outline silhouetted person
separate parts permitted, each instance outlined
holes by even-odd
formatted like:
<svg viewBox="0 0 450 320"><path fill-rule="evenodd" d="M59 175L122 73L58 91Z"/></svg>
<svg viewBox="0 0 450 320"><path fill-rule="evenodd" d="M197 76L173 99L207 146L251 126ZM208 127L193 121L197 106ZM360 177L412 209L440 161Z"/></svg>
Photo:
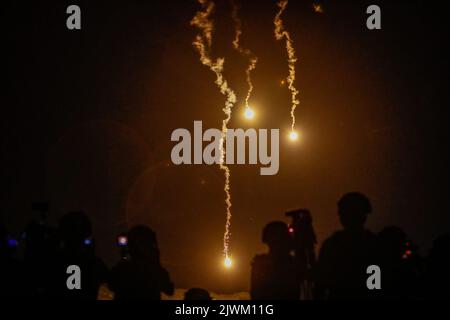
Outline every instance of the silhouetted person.
<svg viewBox="0 0 450 320"><path fill-rule="evenodd" d="M343 230L334 233L331 237L324 241L319 254L319 258L317 266L316 297L320 299L365 299L370 297L366 284L367 276L366 271L368 266L375 264L375 237L370 231L363 229L368 215L373 210L369 200L364 194L353 192L344 195L338 203L338 213Z"/></svg>
<svg viewBox="0 0 450 320"><path fill-rule="evenodd" d="M168 272L160 265L160 256L157 242L156 235L151 229L146 226L135 226L128 232L128 252L129 256L127 259L123 259L113 268L109 287L115 294L115 300L130 299L138 299L161 300L161 292L171 296L174 291L174 286L170 279Z"/></svg>
<svg viewBox="0 0 450 320"><path fill-rule="evenodd" d="M312 293L313 284L311 280L311 271L315 267L316 259L315 246L317 242L315 232L312 223L312 217L310 211L307 209L297 209L286 213L286 216L293 218L289 228L293 241L293 247L295 260L299 274L301 285L301 298L305 300L309 300L313 298Z"/></svg>
<svg viewBox="0 0 450 320"><path fill-rule="evenodd" d="M433 241L433 245L428 258L426 276L427 288L426 297L433 299L450 299L450 233L448 233L438 237Z"/></svg>
<svg viewBox="0 0 450 320"><path fill-rule="evenodd" d="M87 215L83 212L71 212L62 217L59 223L60 247L57 275L54 285L55 293L58 298L69 299L86 299L93 300L97 299L99 288L102 283L107 283L108 279L108 269L101 259L96 256L95 251L94 242L92 236L92 228L91 223ZM81 290L68 290L66 283L69 276L66 272L69 265L75 265L80 267L81 273Z"/></svg>
<svg viewBox="0 0 450 320"><path fill-rule="evenodd" d="M251 287L250 291L251 299L256 300L265 300L269 299L290 300L299 299L300 293L300 286L299 273L294 258L291 254L292 246L292 241L286 223L276 221L268 224L263 230L262 241L270 248L267 254L256 255L252 261L251 276Z"/></svg>
<svg viewBox="0 0 450 320"><path fill-rule="evenodd" d="M200 288L192 288L185 292L184 300L203 301L207 301L212 300L212 299L208 291L204 289Z"/></svg>
<svg viewBox="0 0 450 320"><path fill-rule="evenodd" d="M44 219L37 220L33 219L27 226L22 235L25 244L24 261L27 271L27 280L30 286L32 295L37 297L44 298L48 297L50 294L51 286L55 276L55 270L58 260L59 240L57 236L57 232L54 228L47 226Z"/></svg>
<svg viewBox="0 0 450 320"><path fill-rule="evenodd" d="M28 295L26 279L24 277L24 271L23 264L15 258L16 240L8 236L8 232L3 224L0 224L0 296L5 297L18 297Z"/></svg>
<svg viewBox="0 0 450 320"><path fill-rule="evenodd" d="M412 242L407 240L405 232L399 227L392 226L385 228L377 234L377 256L379 260L379 265L382 271L382 291L379 297L383 299L409 299L419 297L421 288L420 278L421 274L421 264L420 257L416 254L416 249Z"/></svg>

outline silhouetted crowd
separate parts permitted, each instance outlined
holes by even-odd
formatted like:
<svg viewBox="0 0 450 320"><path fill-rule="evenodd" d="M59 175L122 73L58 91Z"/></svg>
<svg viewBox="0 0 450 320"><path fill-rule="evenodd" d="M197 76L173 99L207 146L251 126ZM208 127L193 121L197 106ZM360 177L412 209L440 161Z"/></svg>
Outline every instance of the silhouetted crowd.
<svg viewBox="0 0 450 320"><path fill-rule="evenodd" d="M365 229L365 224L372 211L370 200L361 193L353 192L344 195L339 201L337 210L342 228L324 241L316 257L316 238L309 210L302 209L285 213L293 220L289 225L280 221L269 222L262 231L262 242L268 246L268 252L254 256L251 266L250 295L253 300L319 300L354 299L362 300L383 299L449 299L450 293L450 233L440 236L434 240L432 248L426 257L420 256L416 245L412 242L401 228L394 226L387 227L377 234ZM0 291L2 296L18 297L72 299L97 299L100 286L106 283L117 300L138 299L161 300L161 294L173 295L174 285L167 270L161 264L157 238L154 231L143 225L136 226L118 237L118 244L121 249L121 258L111 270L96 254L91 222L84 212L71 212L61 218L57 228L49 227L45 222L46 204L34 205L41 213L40 218L35 219L27 226L20 239L12 238L4 225L0 223ZM81 289L69 291L67 268L71 265L79 266L81 273ZM191 288L185 294L185 300L211 300L210 292L201 288ZM371 274L368 270L369 266L376 266L379 270L378 287L374 288L368 285ZM24 246L22 257L18 259L17 248L21 240Z"/></svg>

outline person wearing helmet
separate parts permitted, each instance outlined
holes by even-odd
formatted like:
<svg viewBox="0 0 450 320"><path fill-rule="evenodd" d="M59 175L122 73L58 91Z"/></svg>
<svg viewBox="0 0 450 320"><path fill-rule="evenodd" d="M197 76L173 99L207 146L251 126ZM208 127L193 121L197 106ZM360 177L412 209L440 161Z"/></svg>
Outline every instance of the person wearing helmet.
<svg viewBox="0 0 450 320"><path fill-rule="evenodd" d="M316 271L316 285L315 296L319 299L367 299L372 297L367 288L366 284L367 276L366 271L368 266L376 264L375 243L375 235L364 227L368 216L372 211L372 207L370 201L364 194L357 192L352 192L344 195L338 202L338 216L343 229L334 233L333 235L324 241L319 254L319 258Z"/></svg>
<svg viewBox="0 0 450 320"><path fill-rule="evenodd" d="M288 226L283 222L276 221L270 223L263 228L262 241L269 247L269 252L265 254L256 255L252 261L251 272L251 284L250 295L253 300L292 300L299 299L300 293L300 283L298 278L298 274L294 258L291 254L293 248L291 238L288 230Z"/></svg>

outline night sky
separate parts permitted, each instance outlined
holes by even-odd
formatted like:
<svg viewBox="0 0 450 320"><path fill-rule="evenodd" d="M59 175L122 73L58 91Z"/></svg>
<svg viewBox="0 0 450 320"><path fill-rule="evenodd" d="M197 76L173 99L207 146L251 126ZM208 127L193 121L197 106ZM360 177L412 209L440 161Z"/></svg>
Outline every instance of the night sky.
<svg viewBox="0 0 450 320"><path fill-rule="evenodd" d="M193 120L202 120L204 128L220 128L224 98L215 86L213 73L200 63L192 44L196 31L189 23L199 6L195 0L171 1L86 1L4 2L2 22L5 79L1 118L2 174L2 220L18 235L32 216L31 203L42 199L50 202L50 222L54 224L67 211L84 210L92 218L99 255L111 265L119 259L115 236L138 222L148 224L157 232L163 263L171 274L177 287L203 286L216 291L245 290L248 284L251 257L264 250L260 235L263 226L271 220L285 220L284 211L304 206L311 210L320 242L339 227L335 203L347 191L360 191L368 195L375 207L368 226L375 232L388 225L400 225L426 251L434 237L449 229L448 121L449 117L447 28L444 8L426 1L319 1L325 11L321 15L312 10L312 1L291 1L283 17L287 28L291 32L298 58L296 83L301 103L296 112L301 141L294 144L286 139L290 124L290 92L279 82L288 74L284 43L275 41L273 34L273 18L277 10L276 1L241 0L242 44L258 56L259 62L253 74L254 90L250 103L258 114L252 125L241 117L246 87L244 71L247 61L231 47L234 29L228 1L218 1L212 54L225 57L225 77L238 96L230 128L280 128L280 170L276 176L259 176L259 165L230 165L233 208L231 252L236 265L230 271L222 267L222 239L225 220L223 174L217 166L173 166L170 160L172 130L179 128L193 129ZM77 3L82 9L82 30L70 32L66 27L66 7ZM370 31L366 28L366 7L377 3L382 9L382 30Z"/></svg>

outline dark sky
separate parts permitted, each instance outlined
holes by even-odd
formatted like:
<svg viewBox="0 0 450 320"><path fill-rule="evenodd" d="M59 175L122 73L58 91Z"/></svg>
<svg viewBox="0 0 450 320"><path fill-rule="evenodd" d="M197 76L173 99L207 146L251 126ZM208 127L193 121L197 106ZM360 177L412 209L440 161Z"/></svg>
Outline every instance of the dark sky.
<svg viewBox="0 0 450 320"><path fill-rule="evenodd" d="M129 225L145 222L157 231L164 262L179 287L202 286L219 291L247 289L250 258L265 249L260 242L261 229L269 220L284 219L285 210L300 207L311 208L320 242L337 228L336 201L347 191L365 192L373 202L374 210L368 226L376 232L386 225L399 225L425 249L435 236L450 228L448 190L448 56L445 11L438 5L423 1L322 1L324 14L313 13L311 1L291 1L284 16L286 26L291 32L298 58L297 71L301 102L296 114L303 141L293 145L284 138L290 123L290 93L280 82L288 73L284 44L273 39L273 23L276 1L240 1L243 26L242 44L260 57L253 78L255 89L250 102L257 112L255 128L280 128L280 170L277 176L259 176L259 166L231 166L233 207L231 251L236 263L233 271L224 271L221 265L222 238L225 216L222 172L215 166L174 166L170 164L171 132L178 127L192 130L193 120L202 120L205 127L220 128L224 98L215 87L213 74L201 64L191 44L196 32L188 23L199 7L194 0L172 1L47 1L41 3L5 1L2 39L7 83L2 105L2 216L11 229L18 233L32 216L31 201L42 200L50 201L50 219L54 224L62 214L71 210L85 210L93 220L100 255L111 264L120 256L114 246L115 236ZM228 1L218 1L212 54L225 57L225 75L239 99L230 127L248 127L241 115L246 86L244 72L247 61L231 49L233 28ZM374 3L382 7L382 31L369 31L365 26L367 5ZM66 6L77 3L82 8L82 31L66 30Z"/></svg>

